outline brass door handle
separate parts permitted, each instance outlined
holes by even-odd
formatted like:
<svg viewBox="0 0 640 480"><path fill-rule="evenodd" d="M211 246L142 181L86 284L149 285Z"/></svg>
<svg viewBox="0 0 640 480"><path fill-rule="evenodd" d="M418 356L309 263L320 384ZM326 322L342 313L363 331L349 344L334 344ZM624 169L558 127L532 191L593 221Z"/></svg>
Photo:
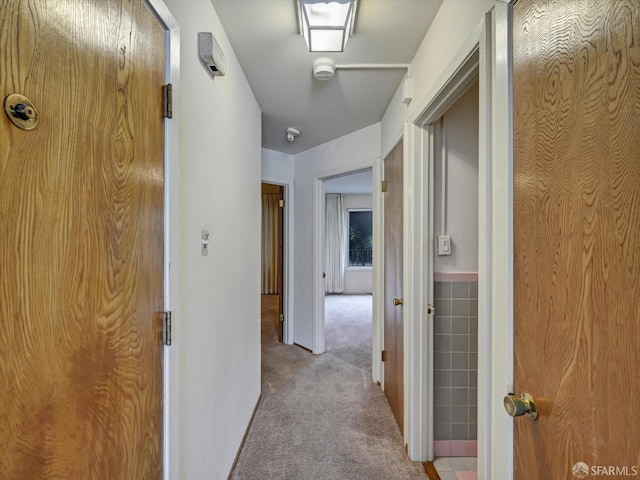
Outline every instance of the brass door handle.
<svg viewBox="0 0 640 480"><path fill-rule="evenodd" d="M394 298L393 301L393 305L396 306L402 306L403 304L403 299L401 298Z"/></svg>
<svg viewBox="0 0 640 480"><path fill-rule="evenodd" d="M514 417L525 415L529 420L536 420L538 416L538 410L534 398L526 392L521 394L520 399L511 394L504 397L503 401L505 410L509 416Z"/></svg>

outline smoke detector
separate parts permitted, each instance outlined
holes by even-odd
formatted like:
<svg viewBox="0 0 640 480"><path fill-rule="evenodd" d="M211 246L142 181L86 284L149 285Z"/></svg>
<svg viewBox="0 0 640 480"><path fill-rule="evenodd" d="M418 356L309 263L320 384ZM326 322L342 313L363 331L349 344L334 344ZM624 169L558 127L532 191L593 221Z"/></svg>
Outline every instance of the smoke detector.
<svg viewBox="0 0 640 480"><path fill-rule="evenodd" d="M335 60L327 57L322 57L317 59L313 63L313 74L316 79L324 81L329 80L334 77L336 65Z"/></svg>
<svg viewBox="0 0 640 480"><path fill-rule="evenodd" d="M289 127L287 130L287 139L289 142L293 142L296 136L298 136L301 132L298 128L294 127Z"/></svg>

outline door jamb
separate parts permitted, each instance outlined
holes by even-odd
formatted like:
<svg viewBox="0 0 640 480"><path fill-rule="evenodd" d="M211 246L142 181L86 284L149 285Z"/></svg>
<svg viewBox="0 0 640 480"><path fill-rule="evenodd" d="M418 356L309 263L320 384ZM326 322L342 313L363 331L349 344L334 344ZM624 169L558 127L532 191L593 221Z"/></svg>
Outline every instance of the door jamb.
<svg viewBox="0 0 640 480"><path fill-rule="evenodd" d="M176 120L166 119L164 125L164 251L164 311L172 311L172 334L174 338L171 349L165 345L163 355L163 479L178 478L179 474L178 415L178 390L179 328L179 317L180 291L177 265L180 253L179 220L179 121L180 103L179 99L180 83L180 27L163 0L144 0L165 30L166 59L165 64L165 82L173 84L173 115Z"/></svg>
<svg viewBox="0 0 640 480"><path fill-rule="evenodd" d="M492 226L492 172L490 163L492 158L492 81L493 10L487 13L441 75L434 88L414 110L405 128L407 186L413 193L406 206L405 215L413 225L406 233L405 248L409 269L405 269L406 318L405 343L408 347L405 356L408 379L406 390L408 428L405 440L408 444L410 457L414 460L433 460L433 413L429 414L432 405L433 391L432 377L424 374L430 371L433 330L426 318L425 306L432 301L427 293L429 266L424 266L429 257L426 242L433 246L428 219L423 211L428 201L433 134L427 126L439 118L476 78L480 80L479 191L480 227L479 236L479 277L484 287L479 293L479 385L478 458L480 478L490 478L492 466L488 460L495 449L491 441L491 408L496 402L492 401L493 393L488 387L495 376L491 362L492 349L491 302L489 283L491 279Z"/></svg>
<svg viewBox="0 0 640 480"><path fill-rule="evenodd" d="M405 436L410 458L417 461L433 460L433 414L431 410L433 395L433 377L428 373L432 368L432 353L430 346L433 341L433 326L427 319L426 305L431 302L428 291L430 266L426 265L429 248L434 248L429 227L430 220L426 216L429 194L431 158L433 151L433 133L429 128L478 77L481 58L487 55L486 41L488 25L485 16L458 51L436 83L434 88L417 107L405 126L405 173L405 191L411 191L412 195L405 204L405 217L408 225L405 231L405 267L404 290L406 298L405 305L405 360L407 380L405 390L406 423L408 427ZM480 102L480 113L484 114L482 92ZM480 78L481 88L487 82L488 78ZM483 161L482 152L479 161L482 169Z"/></svg>
<svg viewBox="0 0 640 480"><path fill-rule="evenodd" d="M383 349L384 325L384 254L385 250L384 239L384 203L381 188L384 172L383 164L385 156L374 160L373 164L372 175L373 186L372 193L373 219L373 252L372 287L372 382L380 385L384 390L384 373L382 365L381 353Z"/></svg>
<svg viewBox="0 0 640 480"><path fill-rule="evenodd" d="M486 358L479 358L479 369L482 365L492 374L485 385L485 395L479 399L479 405L487 415L484 427L484 437L503 440L487 443L483 458L485 478L491 473L496 478L513 479L514 452L513 419L505 414L500 398L513 391L514 349L513 324L514 320L513 277L514 254L513 243L513 115L512 14L513 0L496 0L495 7L492 12L492 36L493 44L491 106L491 137L490 176L487 180L488 196L492 210L490 214L491 229L490 233L491 241L487 247L487 260L490 264L491 277L485 293L489 303L487 310L491 320L491 333L482 340L490 349Z"/></svg>

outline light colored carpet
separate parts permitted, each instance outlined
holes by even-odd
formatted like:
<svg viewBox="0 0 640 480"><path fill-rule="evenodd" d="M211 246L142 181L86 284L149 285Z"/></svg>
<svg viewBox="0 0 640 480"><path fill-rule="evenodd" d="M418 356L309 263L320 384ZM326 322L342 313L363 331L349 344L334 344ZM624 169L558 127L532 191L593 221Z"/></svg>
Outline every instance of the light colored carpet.
<svg viewBox="0 0 640 480"><path fill-rule="evenodd" d="M317 357L298 347L274 343L275 334L269 332L275 323L263 319L263 356L263 396L239 459L231 478L237 480L401 480L427 480L422 464L410 462L404 450L401 436L385 397L377 385L372 384L369 370L355 364L366 360L354 358L353 363L329 352ZM263 304L263 312L270 309Z"/></svg>
<svg viewBox="0 0 640 480"><path fill-rule="evenodd" d="M325 300L325 336L326 352L365 370L371 372L372 313L372 295L326 295Z"/></svg>

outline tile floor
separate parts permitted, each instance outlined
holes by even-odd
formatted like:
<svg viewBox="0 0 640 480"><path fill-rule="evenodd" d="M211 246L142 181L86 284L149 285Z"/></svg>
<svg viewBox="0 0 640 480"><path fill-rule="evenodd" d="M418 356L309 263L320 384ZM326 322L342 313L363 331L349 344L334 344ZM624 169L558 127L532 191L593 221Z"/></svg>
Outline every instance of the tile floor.
<svg viewBox="0 0 640 480"><path fill-rule="evenodd" d="M442 457L436 459L434 463L441 480L477 480L477 458L473 457Z"/></svg>

